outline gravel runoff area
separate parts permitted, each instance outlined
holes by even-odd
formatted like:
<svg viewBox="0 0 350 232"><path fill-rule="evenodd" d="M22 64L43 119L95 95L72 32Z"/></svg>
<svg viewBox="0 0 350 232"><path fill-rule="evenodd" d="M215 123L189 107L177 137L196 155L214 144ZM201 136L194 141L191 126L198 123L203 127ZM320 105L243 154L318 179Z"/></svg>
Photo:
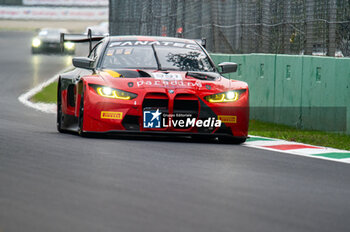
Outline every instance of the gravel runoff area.
<svg viewBox="0 0 350 232"><path fill-rule="evenodd" d="M31 31L39 29L45 27L62 28L60 27L65 28L73 32L80 32L84 31L86 27L98 24L102 21L91 20L93 21L68 21L70 20L61 21L51 20L53 21L41 20L0 20L0 30L27 30Z"/></svg>

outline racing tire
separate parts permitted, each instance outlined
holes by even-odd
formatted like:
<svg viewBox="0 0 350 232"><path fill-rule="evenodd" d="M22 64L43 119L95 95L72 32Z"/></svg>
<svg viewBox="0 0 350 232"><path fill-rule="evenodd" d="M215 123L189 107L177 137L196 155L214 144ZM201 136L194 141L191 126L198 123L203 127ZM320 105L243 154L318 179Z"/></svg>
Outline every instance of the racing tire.
<svg viewBox="0 0 350 232"><path fill-rule="evenodd" d="M63 133L67 132L65 131L67 130L62 129L63 116L62 109L61 94L61 90L60 85L59 85L57 93L57 128L58 132Z"/></svg>
<svg viewBox="0 0 350 232"><path fill-rule="evenodd" d="M233 144L237 145L241 144L245 142L247 138L245 137L225 137L223 136L218 138L220 143L229 144Z"/></svg>
<svg viewBox="0 0 350 232"><path fill-rule="evenodd" d="M82 137L87 137L87 132L84 132L83 128L84 114L84 87L81 94L81 98L79 110L78 127L78 134Z"/></svg>

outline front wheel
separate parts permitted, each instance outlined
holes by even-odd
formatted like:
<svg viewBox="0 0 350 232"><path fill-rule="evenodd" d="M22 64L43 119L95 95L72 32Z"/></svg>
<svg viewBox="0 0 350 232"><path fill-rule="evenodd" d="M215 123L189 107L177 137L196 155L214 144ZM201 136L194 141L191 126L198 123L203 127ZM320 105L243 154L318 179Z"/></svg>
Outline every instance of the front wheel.
<svg viewBox="0 0 350 232"><path fill-rule="evenodd" d="M64 118L62 111L61 94L61 90L59 85L57 92L57 128L58 132L63 133L66 131L62 129L63 116Z"/></svg>
<svg viewBox="0 0 350 232"><path fill-rule="evenodd" d="M78 134L83 137L87 137L87 133L85 132L84 131L83 125L84 117L84 87L81 94L80 108L79 109L78 127Z"/></svg>

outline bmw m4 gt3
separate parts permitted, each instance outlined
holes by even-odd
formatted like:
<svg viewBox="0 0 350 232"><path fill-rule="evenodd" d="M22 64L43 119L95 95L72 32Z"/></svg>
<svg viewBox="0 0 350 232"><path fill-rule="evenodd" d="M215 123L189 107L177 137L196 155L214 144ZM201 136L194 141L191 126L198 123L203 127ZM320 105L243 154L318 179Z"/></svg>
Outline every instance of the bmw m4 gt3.
<svg viewBox="0 0 350 232"><path fill-rule="evenodd" d="M61 42L90 42L91 51L88 57L76 57L72 59L75 69L60 75L58 84L57 127L59 132L75 131L83 136L89 133L113 133L162 134L199 137L216 137L225 142L242 143L246 140L248 133L249 111L249 94L248 85L244 82L225 78L220 74L234 72L238 69L236 63L224 62L216 67L203 46L195 40L165 37L127 36L92 37L91 32L87 39L75 39L67 35L62 35ZM95 46L91 46L92 41L97 42Z"/></svg>

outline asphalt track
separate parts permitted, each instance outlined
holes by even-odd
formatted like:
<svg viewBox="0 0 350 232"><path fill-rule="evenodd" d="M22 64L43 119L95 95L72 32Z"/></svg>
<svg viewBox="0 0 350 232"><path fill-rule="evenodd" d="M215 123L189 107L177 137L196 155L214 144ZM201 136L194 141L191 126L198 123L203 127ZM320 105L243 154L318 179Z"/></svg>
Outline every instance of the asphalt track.
<svg viewBox="0 0 350 232"><path fill-rule="evenodd" d="M204 143L172 138L83 138L70 134L58 134L55 127L55 115L38 112L21 104L17 99L19 95L39 83L49 78L69 64L68 57L61 56L31 55L29 47L32 34L28 32L8 32L0 31L0 76L1 80L0 99L0 232L81 231L141 232L188 231L208 232L219 231L280 231L350 231L350 166L346 164L226 144Z"/></svg>

